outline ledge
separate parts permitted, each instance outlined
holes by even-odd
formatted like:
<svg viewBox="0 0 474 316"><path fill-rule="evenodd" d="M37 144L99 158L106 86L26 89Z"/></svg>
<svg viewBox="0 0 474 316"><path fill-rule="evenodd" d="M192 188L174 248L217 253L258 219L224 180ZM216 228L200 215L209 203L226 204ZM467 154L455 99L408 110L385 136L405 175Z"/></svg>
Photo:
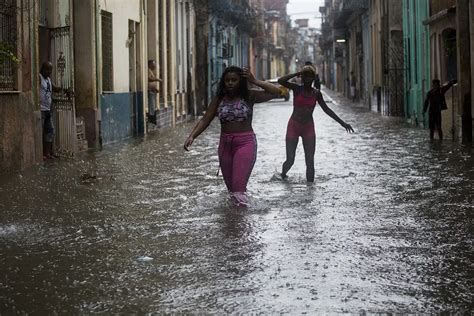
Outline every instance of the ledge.
<svg viewBox="0 0 474 316"><path fill-rule="evenodd" d="M0 95L4 94L6 95L13 94L17 95L15 94L20 94L24 92L22 91L0 91Z"/></svg>
<svg viewBox="0 0 474 316"><path fill-rule="evenodd" d="M440 11L426 19L423 22L424 25L430 25L446 17L451 14L454 14L456 11L456 7L454 6Z"/></svg>

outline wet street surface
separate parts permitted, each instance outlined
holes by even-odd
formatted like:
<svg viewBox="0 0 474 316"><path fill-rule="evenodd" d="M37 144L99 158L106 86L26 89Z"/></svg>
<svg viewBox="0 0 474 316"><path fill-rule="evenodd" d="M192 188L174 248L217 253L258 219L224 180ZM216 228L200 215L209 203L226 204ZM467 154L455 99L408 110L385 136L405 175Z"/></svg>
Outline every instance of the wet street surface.
<svg viewBox="0 0 474 316"><path fill-rule="evenodd" d="M249 183L251 205L248 209L236 208L230 204L221 175L217 177L218 119L194 143L190 152L185 153L181 146L195 122L83 155L74 161L57 161L18 173L0 176L0 314L29 313L179 313L190 312L213 313L279 313L302 314L352 312L468 312L473 310L473 193L474 167L472 149L450 141L429 142L428 131L406 125L396 118L382 117L334 96L330 107L357 131L350 135L317 106L314 114L317 137L315 162L316 178L314 186L306 184L302 143L298 145L296 161L285 183L274 176L285 158L284 140L287 122L292 110L290 102L273 101L255 106L254 127L258 142L258 158Z"/></svg>

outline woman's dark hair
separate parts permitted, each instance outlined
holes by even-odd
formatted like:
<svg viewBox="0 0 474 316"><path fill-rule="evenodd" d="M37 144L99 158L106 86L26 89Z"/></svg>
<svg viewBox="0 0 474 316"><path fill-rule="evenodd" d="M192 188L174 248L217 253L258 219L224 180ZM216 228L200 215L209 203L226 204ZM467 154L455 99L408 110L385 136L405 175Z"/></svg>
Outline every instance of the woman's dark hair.
<svg viewBox="0 0 474 316"><path fill-rule="evenodd" d="M235 66L228 66L224 71L219 82L217 90L217 96L222 98L226 95L225 82L225 76L229 73L236 73L240 78L238 93L239 96L246 101L250 100L249 99L249 95L250 95L248 86L247 79L241 76L243 70L239 67Z"/></svg>

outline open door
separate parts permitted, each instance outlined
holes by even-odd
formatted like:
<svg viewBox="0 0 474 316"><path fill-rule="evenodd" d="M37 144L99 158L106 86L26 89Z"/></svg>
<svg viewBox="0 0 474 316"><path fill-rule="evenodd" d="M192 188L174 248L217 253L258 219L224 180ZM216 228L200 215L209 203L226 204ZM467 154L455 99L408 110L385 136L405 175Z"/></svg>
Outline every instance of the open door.
<svg viewBox="0 0 474 316"><path fill-rule="evenodd" d="M59 2L59 6L53 5L57 2L46 0L40 0L40 6L39 41L40 62L49 61L53 64L53 71L51 77L52 81L55 85L73 92L69 97L61 93L53 93L52 109L53 121L55 128L54 152L61 157L66 157L70 158L74 156L76 152L76 121L74 97L74 72L72 6L71 0Z"/></svg>

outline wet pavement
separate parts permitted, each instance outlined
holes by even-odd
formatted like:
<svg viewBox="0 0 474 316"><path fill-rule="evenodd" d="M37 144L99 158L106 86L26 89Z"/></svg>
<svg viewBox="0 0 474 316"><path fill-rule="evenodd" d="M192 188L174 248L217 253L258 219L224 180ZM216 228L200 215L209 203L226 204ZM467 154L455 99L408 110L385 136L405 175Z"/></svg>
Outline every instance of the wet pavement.
<svg viewBox="0 0 474 316"><path fill-rule="evenodd" d="M252 205L247 209L234 208L229 202L222 178L216 177L219 125L217 119L194 144L191 152L184 153L182 145L193 124L186 124L100 151L85 154L75 161L57 161L19 173L0 176L0 314L27 313L173 313L195 312L210 313L277 313L400 312L467 312L473 310L473 195L474 165L471 149L450 141L428 142L428 131L411 127L394 118L381 117L333 96L334 102L329 104L341 118L352 124L357 133L348 134L317 107L315 114L317 140L315 185L306 185L302 144L298 147L296 161L286 182L276 180L274 174L285 158L284 135L291 108L288 102L273 101L255 106L254 127L258 141L258 157L249 185Z"/></svg>

